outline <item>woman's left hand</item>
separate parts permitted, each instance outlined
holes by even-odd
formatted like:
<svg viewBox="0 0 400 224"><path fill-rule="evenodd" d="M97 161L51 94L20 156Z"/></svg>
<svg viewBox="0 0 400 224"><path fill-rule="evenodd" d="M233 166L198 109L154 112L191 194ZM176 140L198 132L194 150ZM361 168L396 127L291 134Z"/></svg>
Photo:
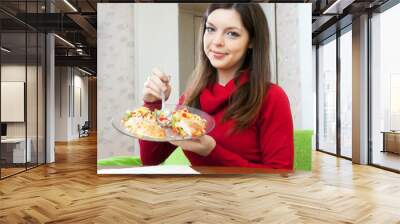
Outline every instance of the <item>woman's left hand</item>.
<svg viewBox="0 0 400 224"><path fill-rule="evenodd" d="M176 146L180 147L184 150L191 151L198 154L202 156L206 156L209 155L216 145L216 141L210 136L209 135L205 135L201 137L196 139L180 141L171 141L170 143Z"/></svg>

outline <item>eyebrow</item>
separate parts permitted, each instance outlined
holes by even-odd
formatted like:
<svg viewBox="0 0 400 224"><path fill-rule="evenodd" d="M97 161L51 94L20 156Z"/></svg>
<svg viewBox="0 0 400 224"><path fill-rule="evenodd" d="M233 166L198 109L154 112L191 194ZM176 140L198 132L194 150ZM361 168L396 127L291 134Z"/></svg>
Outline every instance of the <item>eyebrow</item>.
<svg viewBox="0 0 400 224"><path fill-rule="evenodd" d="M242 31L242 29L238 27L232 26L230 27L225 28L225 30L234 29L238 29L236 30ZM210 22L207 22L205 23L211 25L215 27L215 25Z"/></svg>

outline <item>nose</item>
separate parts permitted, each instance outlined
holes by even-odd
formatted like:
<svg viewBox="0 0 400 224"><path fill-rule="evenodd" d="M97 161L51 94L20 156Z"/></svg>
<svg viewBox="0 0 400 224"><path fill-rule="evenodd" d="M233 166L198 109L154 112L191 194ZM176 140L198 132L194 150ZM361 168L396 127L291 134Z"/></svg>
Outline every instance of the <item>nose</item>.
<svg viewBox="0 0 400 224"><path fill-rule="evenodd" d="M215 36L214 34L213 41L212 40L213 44L217 45L218 46L222 46L224 45L224 41L223 34L221 33L217 33Z"/></svg>

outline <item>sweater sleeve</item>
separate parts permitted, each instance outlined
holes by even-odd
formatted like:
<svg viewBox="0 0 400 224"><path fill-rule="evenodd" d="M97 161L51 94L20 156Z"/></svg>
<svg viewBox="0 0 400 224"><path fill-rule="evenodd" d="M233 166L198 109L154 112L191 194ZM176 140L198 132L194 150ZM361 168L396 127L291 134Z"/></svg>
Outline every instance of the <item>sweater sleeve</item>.
<svg viewBox="0 0 400 224"><path fill-rule="evenodd" d="M139 140L140 150L140 156L142 163L144 166L153 165L158 165L165 161L168 157L174 150L175 146L167 142L155 142L143 140ZM161 108L161 101L157 101L153 103L144 103L144 106L152 110Z"/></svg>
<svg viewBox="0 0 400 224"><path fill-rule="evenodd" d="M143 165L147 166L150 165L158 165L164 162L176 148L177 147L173 145L168 142L156 142L141 140L139 140L140 150L140 157ZM161 101L157 101L153 103L149 103L145 102L144 106L152 110L161 108ZM184 100L184 96L181 96L179 101L180 105Z"/></svg>
<svg viewBox="0 0 400 224"><path fill-rule="evenodd" d="M259 131L259 142L261 153L262 163L254 163L247 160L235 153L225 148L218 143L214 149L208 156L210 159L223 166L249 167L260 168L269 168L293 170L294 151L293 124L289 101L287 96L283 90L279 87L273 85L268 93L266 100L261 110L261 116L257 124Z"/></svg>
<svg viewBox="0 0 400 224"><path fill-rule="evenodd" d="M166 142L154 142L142 140L139 140L140 148L140 157L143 165L145 166L154 165L158 165L165 161L174 150L175 150L176 146Z"/></svg>

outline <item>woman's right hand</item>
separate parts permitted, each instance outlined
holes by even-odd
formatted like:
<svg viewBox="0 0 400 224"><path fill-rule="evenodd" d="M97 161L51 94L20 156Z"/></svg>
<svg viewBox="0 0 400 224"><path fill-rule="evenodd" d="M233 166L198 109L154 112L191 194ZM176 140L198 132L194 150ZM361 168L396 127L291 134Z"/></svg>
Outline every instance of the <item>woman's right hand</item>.
<svg viewBox="0 0 400 224"><path fill-rule="evenodd" d="M161 100L161 91L163 91L166 99L166 101L169 97L171 92L170 77L155 67L153 70L152 68L152 73L144 84L143 97L143 101L149 103L155 102L159 100Z"/></svg>

